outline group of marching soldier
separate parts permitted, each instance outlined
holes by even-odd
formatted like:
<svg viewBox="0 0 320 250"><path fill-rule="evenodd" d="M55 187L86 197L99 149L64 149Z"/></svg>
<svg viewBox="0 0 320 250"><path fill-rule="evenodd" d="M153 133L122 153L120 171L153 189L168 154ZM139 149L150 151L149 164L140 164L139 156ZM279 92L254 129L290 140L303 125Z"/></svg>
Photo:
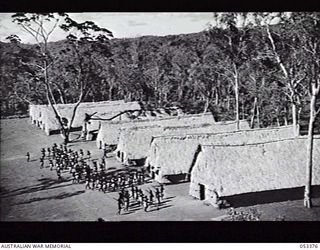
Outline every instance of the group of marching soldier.
<svg viewBox="0 0 320 250"><path fill-rule="evenodd" d="M139 206L143 206L145 212L146 211L147 212L149 207L152 205L156 205L157 206L157 210L159 210L159 206L161 205L161 200L163 200L164 196L164 186L160 183L160 187L156 187L152 190L150 189L144 192L142 189L138 188L138 186L132 185L127 189L121 189L119 192L119 196L117 200L118 206L118 214L121 214L122 209L125 211L129 211L130 203L130 201L137 202Z"/></svg>
<svg viewBox="0 0 320 250"><path fill-rule="evenodd" d="M73 177L73 183L81 183L79 182L92 171L88 164L91 158L91 153L88 149L85 159L85 152L81 149L78 151L74 151L70 149L65 145L60 144L59 148L56 143L51 147L46 148L48 149L42 148L41 151L40 164L40 168L43 168L46 157L49 163L49 166L51 171L55 169L59 180L62 179L62 170L69 170ZM93 165L95 170L97 171L97 162L91 161ZM90 171L87 170L90 169Z"/></svg>
<svg viewBox="0 0 320 250"><path fill-rule="evenodd" d="M44 148L41 149L40 168L43 168L45 160L47 160L51 171L55 170L57 174L58 180L62 179L62 171L65 170L72 174L72 183L79 183L83 181L85 182L85 189L97 190L104 193L109 192L114 192L118 191L120 197L117 199L118 205L118 214L121 214L121 210L129 211L130 203L135 202L142 206L146 212L151 205L156 205L158 210L164 195L164 188L161 184L153 190L149 189L146 194L145 192L137 186L146 183L144 168L139 171L135 170L128 170L116 173L111 173L106 171L106 160L107 154L105 149L105 151L100 163L99 163L91 158L91 152L88 150L85 155L83 150L76 151L72 150L62 143L58 146L55 142L52 147ZM28 162L30 159L30 154L29 152L26 154Z"/></svg>

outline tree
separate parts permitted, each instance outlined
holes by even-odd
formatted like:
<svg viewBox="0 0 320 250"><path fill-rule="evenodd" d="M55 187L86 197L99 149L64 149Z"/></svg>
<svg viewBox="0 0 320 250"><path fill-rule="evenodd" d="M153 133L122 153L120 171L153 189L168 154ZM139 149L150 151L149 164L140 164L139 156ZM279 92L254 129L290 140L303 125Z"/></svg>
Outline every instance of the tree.
<svg viewBox="0 0 320 250"><path fill-rule="evenodd" d="M240 113L240 93L239 93L241 82L241 72L242 72L244 63L249 60L250 48L253 43L250 37L250 26L247 21L247 13L234 13L218 13L214 14L214 19L218 28L219 29L211 27L209 30L212 40L219 35L223 37L217 44L219 47L220 55L217 56L220 60L218 64L220 67L220 74L224 75L233 85L235 97L235 109L237 125L237 129L239 129Z"/></svg>
<svg viewBox="0 0 320 250"><path fill-rule="evenodd" d="M22 64L29 67L34 70L35 76L41 79L41 82L45 88L47 102L50 105L61 128L61 133L64 139L64 143L68 143L73 121L76 114L77 109L89 91L88 84L84 71L86 70L81 61L84 57L80 55L77 45L85 43L90 43L94 44L101 43L105 43L112 34L109 30L100 27L90 21L79 23L73 20L66 13L17 13L12 16L13 22L17 23L22 29L31 35L36 43L37 47L38 57L32 62L25 62L21 61ZM57 57L52 54L50 50L49 41L51 35L58 27L70 34L66 38L72 42L79 60L78 67L74 67L73 69L76 74L74 85L78 90L78 96L77 101L74 106L71 119L66 123L64 118L59 113L54 104L58 104L54 94L54 85L50 75L50 70L52 70L53 66L57 61ZM17 41L17 36L12 35L10 40ZM64 103L63 94L59 95ZM62 93L60 88L57 89Z"/></svg>
<svg viewBox="0 0 320 250"><path fill-rule="evenodd" d="M304 205L310 209L312 206L311 194L312 178L312 168L314 123L320 110L316 107L320 89L320 80L319 76L320 68L320 60L319 56L320 52L320 34L320 18L319 13L276 13L273 15L260 13L256 15L266 32L272 56L278 65L283 75L283 78L288 91L283 92L288 96L292 106L292 113L294 128L299 122L297 115L297 105L301 104L301 99L305 97L305 93L308 93L309 101L309 120L307 146L306 183L304 197ZM270 23L274 18L278 18L278 23L276 27L271 28Z"/></svg>
<svg viewBox="0 0 320 250"><path fill-rule="evenodd" d="M307 151L306 177L306 181L304 197L304 205L308 208L312 207L311 191L312 183L313 150L313 144L314 126L317 116L320 112L320 105L317 109L317 101L320 95L320 13L293 13L292 17L289 21L296 28L295 33L299 39L299 43L302 50L302 55L305 60L306 70L308 74L308 85L309 107L309 124L308 128Z"/></svg>
<svg viewBox="0 0 320 250"><path fill-rule="evenodd" d="M288 13L254 13L255 21L264 31L266 36L266 44L265 57L273 60L277 64L281 74L278 79L280 81L284 83L285 89L284 93L289 98L292 109L292 119L294 132L297 136L299 133L299 116L302 106L301 99L304 98L303 83L307 77L305 73L304 63L301 57L301 52L296 34L294 25L289 25L288 20L290 17Z"/></svg>

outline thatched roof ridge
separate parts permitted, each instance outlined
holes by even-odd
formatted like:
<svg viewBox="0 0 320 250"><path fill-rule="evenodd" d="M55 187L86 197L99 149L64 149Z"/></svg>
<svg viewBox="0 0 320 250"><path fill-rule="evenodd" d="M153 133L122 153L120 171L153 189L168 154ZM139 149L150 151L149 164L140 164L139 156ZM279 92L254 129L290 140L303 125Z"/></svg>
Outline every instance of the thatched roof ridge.
<svg viewBox="0 0 320 250"><path fill-rule="evenodd" d="M185 124L192 124L207 123L214 122L214 119L211 113L207 113L204 115L189 115L168 117L156 119L135 120L131 121L116 121L118 122L111 121L101 122L101 126L98 133L97 140L97 146L106 144L111 145L116 145L120 139L121 128L125 128L147 126L153 125L166 126L181 126Z"/></svg>
<svg viewBox="0 0 320 250"><path fill-rule="evenodd" d="M228 146L222 145L201 145L201 151L197 157L191 173L190 194L197 197L199 183L204 184L208 193L216 192L221 197L239 194L272 190L299 187L304 186L305 182L305 171L307 147L306 141L307 137L299 137L261 143L255 143L243 145L232 145ZM320 185L320 137L315 137L314 141L313 168L312 185Z"/></svg>
<svg viewBox="0 0 320 250"><path fill-rule="evenodd" d="M207 132L220 131L232 131L236 129L236 123L232 121L230 122L217 123L213 123L209 126L207 126L207 123L197 123L198 120L196 119L194 124L190 124L190 125L186 127L184 122L181 123L182 126L178 126L175 124L164 124L159 127L153 127L149 126L143 127L132 127L122 130L120 137L118 146L116 151L125 152L128 158L134 159L147 158L153 136L158 136L163 135L167 133L174 133L179 134L187 133L193 131ZM241 127L248 128L249 126L246 120L240 123ZM139 145L136 144L139 140Z"/></svg>
<svg viewBox="0 0 320 250"><path fill-rule="evenodd" d="M226 134L226 135L242 133L246 132L257 131L263 132L264 131L270 131L275 130L273 131L280 130L293 130L293 125L288 125L286 126L277 127L261 128L251 129L233 130L235 131L218 132L214 133L210 132L202 132L194 133L180 134L174 133L176 134L169 134L163 135L153 136L152 141L153 142L161 140L180 140L193 139L197 137L208 137L214 135L222 135Z"/></svg>
<svg viewBox="0 0 320 250"><path fill-rule="evenodd" d="M212 113L208 112L204 114L191 114L175 116L169 116L158 118L160 119L155 118L151 119L137 120L129 121L133 123L134 123L158 121L175 120L181 120L191 118L195 118L204 116L205 117L209 117L213 119L214 119ZM112 121L109 123L114 124L120 124L128 122L126 121Z"/></svg>

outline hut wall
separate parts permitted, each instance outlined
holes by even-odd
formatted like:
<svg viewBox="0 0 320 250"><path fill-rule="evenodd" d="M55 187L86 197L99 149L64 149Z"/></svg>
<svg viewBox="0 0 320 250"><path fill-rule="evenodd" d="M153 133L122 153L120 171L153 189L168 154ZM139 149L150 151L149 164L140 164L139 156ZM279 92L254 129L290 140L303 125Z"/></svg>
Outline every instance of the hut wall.
<svg viewBox="0 0 320 250"><path fill-rule="evenodd" d="M200 184L205 186L206 199L214 203L217 196L222 197L246 193L301 187L305 185L305 176L307 145L306 147L307 138L299 138L280 140L271 142L242 145L217 146L213 145L207 146L201 146L201 151L198 155L191 174L190 195L199 198L200 192ZM312 185L320 185L320 136L314 139L313 172Z"/></svg>
<svg viewBox="0 0 320 250"><path fill-rule="evenodd" d="M149 150L146 164L151 166L156 170L158 170L158 174L155 179L161 182L165 181L164 177L167 175L188 174L192 164L195 153L199 144L220 144L224 145L229 144L244 144L289 138L294 137L292 126L282 126L284 127L265 129L258 129L238 131L234 131L223 133L199 133L183 135L177 135L154 137Z"/></svg>
<svg viewBox="0 0 320 250"><path fill-rule="evenodd" d="M145 158L147 154L150 144L151 139L153 135L160 135L163 131L163 127L156 125L152 126L140 127L135 127L127 129L122 129L116 151L116 155L120 154L120 158L119 156L118 159L126 163L130 160L134 159L135 160ZM124 157L122 157L121 153L124 153Z"/></svg>

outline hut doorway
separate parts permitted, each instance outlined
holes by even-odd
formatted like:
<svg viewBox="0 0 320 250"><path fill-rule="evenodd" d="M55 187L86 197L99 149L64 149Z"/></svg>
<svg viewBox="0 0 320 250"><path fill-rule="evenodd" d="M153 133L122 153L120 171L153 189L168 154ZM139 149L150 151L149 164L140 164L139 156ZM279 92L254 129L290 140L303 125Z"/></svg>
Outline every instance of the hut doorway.
<svg viewBox="0 0 320 250"><path fill-rule="evenodd" d="M199 184L199 194L200 200L205 200L205 186L203 184Z"/></svg>

